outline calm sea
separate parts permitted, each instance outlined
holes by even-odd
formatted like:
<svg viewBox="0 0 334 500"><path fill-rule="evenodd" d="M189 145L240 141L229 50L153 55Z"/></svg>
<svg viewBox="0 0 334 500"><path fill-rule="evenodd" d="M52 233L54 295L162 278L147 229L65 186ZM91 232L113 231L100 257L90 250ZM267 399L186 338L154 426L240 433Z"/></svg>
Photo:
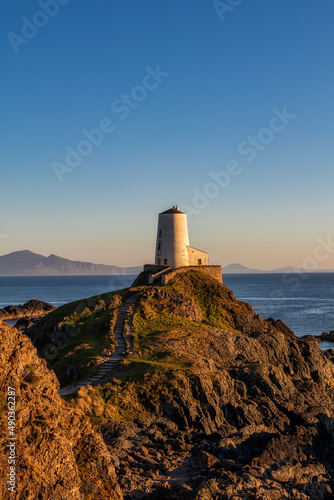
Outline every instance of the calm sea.
<svg viewBox="0 0 334 500"><path fill-rule="evenodd" d="M234 292L236 298L252 305L255 310L265 318L281 319L294 331L297 336L301 336L309 334L316 335L334 330L334 273L312 273L308 274L249 274L227 275L223 276L224 283ZM323 342L320 348L334 348L333 343Z"/></svg>
<svg viewBox="0 0 334 500"><path fill-rule="evenodd" d="M309 334L318 335L325 331L334 331L334 273L315 273L306 275L256 274L236 274L223 276L224 283L233 291L237 299L250 303L259 314L266 318L282 319L298 336ZM43 300L57 306L68 302L127 287L131 285L136 276L58 276L24 277L0 277L0 308L5 306L22 304L31 299Z"/></svg>
<svg viewBox="0 0 334 500"><path fill-rule="evenodd" d="M0 277L0 308L10 305L17 305L22 304L31 299L41 300L52 304L57 307L65 303L124 288L131 286L136 276L124 275L116 275L112 276L32 276Z"/></svg>

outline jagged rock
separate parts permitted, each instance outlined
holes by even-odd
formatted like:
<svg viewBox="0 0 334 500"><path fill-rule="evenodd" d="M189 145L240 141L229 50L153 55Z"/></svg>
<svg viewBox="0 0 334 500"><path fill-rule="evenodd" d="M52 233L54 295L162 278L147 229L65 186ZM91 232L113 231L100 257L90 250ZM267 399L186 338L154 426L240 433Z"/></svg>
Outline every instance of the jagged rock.
<svg viewBox="0 0 334 500"><path fill-rule="evenodd" d="M16 328L21 331L31 327L32 326L39 320L38 316L37 318L22 318L18 320L15 324L15 328Z"/></svg>
<svg viewBox="0 0 334 500"><path fill-rule="evenodd" d="M80 366L78 367L67 367L66 371L67 377L69 381L74 382L78 379L78 378L80 374L81 368Z"/></svg>
<svg viewBox="0 0 334 500"><path fill-rule="evenodd" d="M66 405L58 395L59 384L54 373L47 370L45 361L39 358L29 339L12 328L0 324L0 385L1 403L4 410L1 415L0 433L2 441L0 498L14 498L7 490L8 456L6 448L7 439L6 408L7 387L14 387L16 395L16 423L15 432L17 437L16 448L16 491L15 498L51 500L110 499L117 500L123 498L117 483L114 467L106 447L101 438L85 419L80 420Z"/></svg>
<svg viewBox="0 0 334 500"><path fill-rule="evenodd" d="M332 332L323 332L321 336L320 337L322 341L325 341L334 342L334 331L330 331Z"/></svg>
<svg viewBox="0 0 334 500"><path fill-rule="evenodd" d="M56 308L50 304L45 302L32 299L27 302L23 305L13 306L7 306L0 310L0 320L10 320L22 318L26 318L43 315L48 313Z"/></svg>
<svg viewBox="0 0 334 500"><path fill-rule="evenodd" d="M219 463L219 460L213 455L203 450L199 452L197 459L197 464L200 469L210 469L214 466Z"/></svg>

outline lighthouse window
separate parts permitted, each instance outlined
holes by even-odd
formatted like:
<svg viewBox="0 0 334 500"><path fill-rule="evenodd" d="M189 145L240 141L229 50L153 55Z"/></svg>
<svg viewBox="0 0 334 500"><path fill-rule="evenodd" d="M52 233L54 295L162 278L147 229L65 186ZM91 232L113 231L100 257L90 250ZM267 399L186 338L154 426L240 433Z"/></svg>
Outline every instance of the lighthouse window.
<svg viewBox="0 0 334 500"><path fill-rule="evenodd" d="M167 259L164 259L164 265L167 265L168 262Z"/></svg>
<svg viewBox="0 0 334 500"><path fill-rule="evenodd" d="M159 238L162 238L162 230L159 230Z"/></svg>
<svg viewBox="0 0 334 500"><path fill-rule="evenodd" d="M202 259L198 259L198 264L199 266L202 265Z"/></svg>

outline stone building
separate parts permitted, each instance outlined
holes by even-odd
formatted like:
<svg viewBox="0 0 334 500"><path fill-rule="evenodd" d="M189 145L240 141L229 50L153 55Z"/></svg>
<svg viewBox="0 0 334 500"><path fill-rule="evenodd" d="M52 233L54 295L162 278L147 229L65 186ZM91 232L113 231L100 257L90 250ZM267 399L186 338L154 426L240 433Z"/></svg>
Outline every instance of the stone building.
<svg viewBox="0 0 334 500"><path fill-rule="evenodd" d="M191 270L199 271L208 275L222 284L222 273L221 266L217 265L209 265L209 257L207 253L190 246L189 241L187 221L187 217L185 213L181 212L177 206L173 206L172 208L159 214L156 244L155 259L155 264L148 264L144 265L144 269L134 281L133 286L144 285L165 285L175 274L179 274Z"/></svg>
<svg viewBox="0 0 334 500"><path fill-rule="evenodd" d="M163 265L167 265L174 269L186 266L192 266L209 265L209 257L207 253L189 246L189 240L187 222L187 217L185 213L181 212L177 206L172 208L159 214L156 247L155 265L159 266Z"/></svg>

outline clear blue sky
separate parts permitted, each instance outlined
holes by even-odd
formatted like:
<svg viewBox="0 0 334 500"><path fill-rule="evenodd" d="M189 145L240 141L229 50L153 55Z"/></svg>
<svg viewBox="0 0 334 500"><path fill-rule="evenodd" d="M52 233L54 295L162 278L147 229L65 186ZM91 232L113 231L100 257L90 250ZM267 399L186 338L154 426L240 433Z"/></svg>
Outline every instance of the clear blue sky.
<svg viewBox="0 0 334 500"><path fill-rule="evenodd" d="M302 264L305 259L313 256L319 238L333 238L334 132L333 67L334 3L330 0L241 1L238 6L225 9L222 1L219 14L211 1L198 0L170 1L125 0L119 1L57 0L9 0L1 4L2 91L1 96L1 188L0 255L25 248L45 255L53 253L72 259L123 265L138 265L153 261L157 214L177 203L193 214L189 218L191 244L210 253L211 262L226 265L233 262L265 268ZM96 129L104 119L109 132L95 137L96 145L89 145L76 168L66 163L66 146L75 149L84 138L82 131ZM217 186L209 174L225 171L232 160L238 163L226 184ZM334 256L329 252L319 263L319 269L334 268ZM274 119L285 108L289 118ZM206 197L201 207L198 200L199 192ZM59 172L59 164L65 165L67 172ZM152 76L158 67L163 76ZM58 177L52 167L58 162ZM247 143L255 137L256 146Z"/></svg>

